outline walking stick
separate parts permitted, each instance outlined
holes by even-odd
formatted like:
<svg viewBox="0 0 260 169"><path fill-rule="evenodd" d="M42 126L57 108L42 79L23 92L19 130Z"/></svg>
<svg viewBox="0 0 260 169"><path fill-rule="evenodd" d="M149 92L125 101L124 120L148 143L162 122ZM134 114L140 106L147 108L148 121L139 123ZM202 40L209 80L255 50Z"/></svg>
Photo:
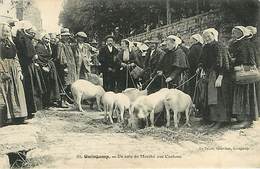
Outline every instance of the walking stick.
<svg viewBox="0 0 260 169"><path fill-rule="evenodd" d="M128 66L126 66L126 88L128 88Z"/></svg>

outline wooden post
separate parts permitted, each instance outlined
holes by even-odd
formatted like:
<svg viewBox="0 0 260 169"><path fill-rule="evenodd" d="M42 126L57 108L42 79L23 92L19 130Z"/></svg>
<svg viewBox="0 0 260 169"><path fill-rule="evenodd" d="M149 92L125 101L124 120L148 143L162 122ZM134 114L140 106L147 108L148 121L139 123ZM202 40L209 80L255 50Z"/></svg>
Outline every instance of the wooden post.
<svg viewBox="0 0 260 169"><path fill-rule="evenodd" d="M170 0L166 0L166 4L167 14L167 24L171 24L171 11L170 4Z"/></svg>

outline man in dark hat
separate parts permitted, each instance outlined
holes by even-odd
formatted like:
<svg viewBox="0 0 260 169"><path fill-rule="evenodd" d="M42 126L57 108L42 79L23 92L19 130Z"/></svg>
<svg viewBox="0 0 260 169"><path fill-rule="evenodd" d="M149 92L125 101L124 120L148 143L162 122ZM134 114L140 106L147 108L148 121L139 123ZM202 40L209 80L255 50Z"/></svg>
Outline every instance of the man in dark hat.
<svg viewBox="0 0 260 169"><path fill-rule="evenodd" d="M148 82L153 78L156 76L158 68L159 62L163 57L165 54L165 52L158 47L159 42L160 43L159 39L155 38L151 39L153 40L146 40L145 42L149 47L146 54L145 59L144 68L145 66L145 80ZM161 89L162 85L162 77L157 77L148 89L148 93L150 94L155 92Z"/></svg>
<svg viewBox="0 0 260 169"><path fill-rule="evenodd" d="M57 53L57 62L59 66L57 67L59 76L62 82L62 84L65 88L66 93L69 94L70 92L70 88L71 84L75 82L78 78L77 79L76 67L75 56L73 52L71 43L70 42L70 37L71 35L68 28L63 28L60 35L61 37L61 39L58 44ZM69 99L66 100L69 101Z"/></svg>
<svg viewBox="0 0 260 169"><path fill-rule="evenodd" d="M114 37L111 35L105 37L106 45L103 47L101 49L99 53L99 61L101 65L100 68L101 73L103 73L103 81L104 89L107 91L115 91L116 67L116 57L118 53L118 51L114 46Z"/></svg>

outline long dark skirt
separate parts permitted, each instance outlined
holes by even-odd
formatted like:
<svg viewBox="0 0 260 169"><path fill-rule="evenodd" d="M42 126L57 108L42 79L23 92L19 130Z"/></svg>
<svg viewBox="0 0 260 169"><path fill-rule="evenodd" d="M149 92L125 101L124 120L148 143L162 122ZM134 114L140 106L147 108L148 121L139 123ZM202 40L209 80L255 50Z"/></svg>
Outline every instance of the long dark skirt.
<svg viewBox="0 0 260 169"><path fill-rule="evenodd" d="M127 88L132 88L136 87L136 82L132 77L131 79L130 73L126 70L128 69L121 69L123 70L119 70L116 74L116 78L117 88L118 92L121 92Z"/></svg>
<svg viewBox="0 0 260 169"><path fill-rule="evenodd" d="M194 92L192 96L194 96L194 103L195 105L198 110L195 115L197 117L202 117L204 121L209 121L209 113L207 103L207 81L204 77L200 77L202 78L197 79L196 83L198 83L194 86L196 86Z"/></svg>
<svg viewBox="0 0 260 169"><path fill-rule="evenodd" d="M46 91L44 95L44 99L43 102L45 106L51 106L49 105L55 101L59 101L60 99L60 89L58 81L58 77L55 65L54 64L52 61L49 61L49 65L50 71L48 72L44 72L43 70L44 83L45 81L47 91Z"/></svg>
<svg viewBox="0 0 260 169"><path fill-rule="evenodd" d="M232 109L233 107L232 114L236 116L238 121L248 121L257 120L258 118L258 103L259 101L257 100L255 84L247 84L243 85L235 85L234 88L233 104Z"/></svg>
<svg viewBox="0 0 260 169"><path fill-rule="evenodd" d="M22 69L24 77L24 88L26 101L28 113L29 118L34 113L37 111L42 109L42 97L43 95L46 91L46 86L44 82L42 73L39 67L35 66L33 63L27 66L23 66Z"/></svg>
<svg viewBox="0 0 260 169"><path fill-rule="evenodd" d="M209 121L216 122L230 122L231 118L231 107L232 99L231 80L230 75L229 73L225 73L223 76L222 83L220 88L215 88L214 86L217 76L211 75L215 73L213 72L210 72L208 78L208 97L209 117Z"/></svg>

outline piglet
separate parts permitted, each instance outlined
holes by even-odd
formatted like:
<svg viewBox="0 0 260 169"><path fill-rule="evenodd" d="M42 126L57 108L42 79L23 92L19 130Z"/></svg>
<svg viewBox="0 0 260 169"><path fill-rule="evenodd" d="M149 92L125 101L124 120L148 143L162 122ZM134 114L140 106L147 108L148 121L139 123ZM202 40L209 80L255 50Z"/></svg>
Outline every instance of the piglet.
<svg viewBox="0 0 260 169"><path fill-rule="evenodd" d="M177 89L170 89L169 93L166 96L164 100L164 103L167 115L167 122L166 126L169 127L170 125L170 111L172 110L174 113L174 125L177 129L178 127L179 120L180 116L179 113L184 112L185 112L186 117L186 121L185 125L186 125L190 126L189 119L191 110L193 110L194 106L191 97L187 94Z"/></svg>
<svg viewBox="0 0 260 169"><path fill-rule="evenodd" d="M102 86L96 85L88 81L84 80L78 80L71 85L71 90L74 100L74 102L76 106L81 112L85 112L84 111L82 108L81 101L83 100L87 100L96 99L97 106L99 111L101 111L100 102L101 98L105 92Z"/></svg>
<svg viewBox="0 0 260 169"><path fill-rule="evenodd" d="M108 115L111 124L113 124L113 117L112 119L114 104L116 98L116 94L114 92L110 91L109 92L105 92L103 96L102 97L102 103L104 108L105 114L105 118L106 120Z"/></svg>
<svg viewBox="0 0 260 169"><path fill-rule="evenodd" d="M118 121L124 122L124 114L127 110L129 113L130 104L130 100L126 95L122 93L118 93L117 95L116 93L116 98L114 102L114 112L119 110L120 117L120 119L118 115Z"/></svg>
<svg viewBox="0 0 260 169"><path fill-rule="evenodd" d="M146 126L148 126L148 122L147 118L150 114L151 127L154 127L154 116L155 114L160 112L163 111L164 105L164 100L169 91L169 89L165 88L162 89L154 93L147 96L141 96L137 98L134 102L131 107L131 117L133 118L142 119L146 119Z"/></svg>

